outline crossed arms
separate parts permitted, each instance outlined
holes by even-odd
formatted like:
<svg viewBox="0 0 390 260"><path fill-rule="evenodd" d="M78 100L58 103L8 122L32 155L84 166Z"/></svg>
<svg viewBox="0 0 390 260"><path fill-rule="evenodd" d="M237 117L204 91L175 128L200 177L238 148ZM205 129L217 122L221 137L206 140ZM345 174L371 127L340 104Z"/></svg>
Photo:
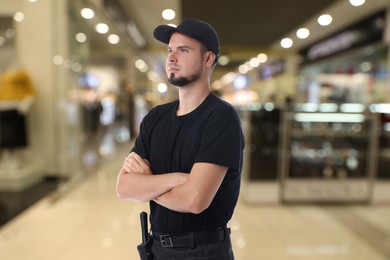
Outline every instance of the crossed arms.
<svg viewBox="0 0 390 260"><path fill-rule="evenodd" d="M209 163L195 163L192 168L190 174L178 172L164 174L154 175L151 170L149 162L148 162L132 151L126 158L119 172L116 187L118 198L142 202L153 200L160 205L175 211L198 214L208 208L221 184L227 171L227 167Z"/></svg>

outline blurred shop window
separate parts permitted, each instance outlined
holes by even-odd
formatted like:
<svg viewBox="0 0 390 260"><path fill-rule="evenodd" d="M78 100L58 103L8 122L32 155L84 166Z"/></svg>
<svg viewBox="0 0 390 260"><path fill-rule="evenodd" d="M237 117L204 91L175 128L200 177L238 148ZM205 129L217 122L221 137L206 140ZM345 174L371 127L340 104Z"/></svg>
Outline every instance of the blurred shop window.
<svg viewBox="0 0 390 260"><path fill-rule="evenodd" d="M20 163L18 157L17 159L13 152L19 149L27 147L29 142L28 137L28 127L27 112L29 111L34 99L35 93L34 87L30 75L27 71L20 69L9 69L0 76L0 150L5 151L4 165L9 165L5 168L18 168ZM6 154L11 151L14 155Z"/></svg>
<svg viewBox="0 0 390 260"><path fill-rule="evenodd" d="M126 88L127 98L128 118L128 126L130 133L130 137L133 138L136 136L135 116L136 112L135 100L134 93L134 88L131 84L127 84Z"/></svg>
<svg viewBox="0 0 390 260"><path fill-rule="evenodd" d="M279 147L280 139L279 141L280 124L281 110L279 107L275 107L272 103L267 103L263 108L256 111L252 111L251 116L251 123L250 166L249 178L251 181L256 180L278 180L278 167Z"/></svg>
<svg viewBox="0 0 390 260"><path fill-rule="evenodd" d="M35 91L30 74L26 71L22 69L16 68L10 68L4 72L1 76L0 81L0 101L4 103L8 102L9 106L16 105L16 108L20 110L22 113L26 112L33 99L35 95Z"/></svg>
<svg viewBox="0 0 390 260"><path fill-rule="evenodd" d="M86 134L91 134L98 132L100 115L102 111L102 108L97 91L95 89L87 87L81 90L81 103L82 115L83 127Z"/></svg>
<svg viewBox="0 0 390 260"><path fill-rule="evenodd" d="M100 123L104 126L108 126L113 124L115 119L116 104L115 97L112 93L109 93L107 94L101 98L101 102L102 112L100 115Z"/></svg>

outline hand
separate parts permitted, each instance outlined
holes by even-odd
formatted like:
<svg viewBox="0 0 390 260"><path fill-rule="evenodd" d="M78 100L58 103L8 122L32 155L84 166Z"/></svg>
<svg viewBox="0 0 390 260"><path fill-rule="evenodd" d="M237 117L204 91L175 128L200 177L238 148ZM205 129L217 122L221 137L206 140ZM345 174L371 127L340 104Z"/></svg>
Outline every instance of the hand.
<svg viewBox="0 0 390 260"><path fill-rule="evenodd" d="M136 153L135 152L131 152L125 159L124 163L121 170L122 170L128 173L135 172L151 175L153 174L150 167L150 163L146 160L141 157Z"/></svg>

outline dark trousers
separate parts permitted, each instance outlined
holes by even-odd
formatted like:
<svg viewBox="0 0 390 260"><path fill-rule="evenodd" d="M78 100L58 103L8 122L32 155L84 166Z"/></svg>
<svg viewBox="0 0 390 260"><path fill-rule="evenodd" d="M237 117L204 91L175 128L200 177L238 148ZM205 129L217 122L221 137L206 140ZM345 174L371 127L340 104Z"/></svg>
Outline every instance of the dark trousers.
<svg viewBox="0 0 390 260"><path fill-rule="evenodd" d="M164 248L159 241L155 240L153 241L152 250L153 256L153 260L234 260L234 257L231 244L230 238L229 236L226 240L214 243L203 245L198 246L194 248Z"/></svg>

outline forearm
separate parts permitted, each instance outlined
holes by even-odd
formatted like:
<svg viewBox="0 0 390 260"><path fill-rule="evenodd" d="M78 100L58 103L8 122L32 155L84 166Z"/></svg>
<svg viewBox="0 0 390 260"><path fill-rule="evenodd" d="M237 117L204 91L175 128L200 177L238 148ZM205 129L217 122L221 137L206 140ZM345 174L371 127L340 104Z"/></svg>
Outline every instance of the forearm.
<svg viewBox="0 0 390 260"><path fill-rule="evenodd" d="M181 185L176 186L165 193L155 198L154 201L162 206L178 212L198 214L208 208L215 196L220 186L227 171L227 168L222 166L206 163L196 163L193 167L187 181Z"/></svg>
<svg viewBox="0 0 390 260"><path fill-rule="evenodd" d="M186 185L182 185L173 188L155 198L154 201L160 205L175 211L186 213L200 213L201 211L196 206L194 202L198 200L194 197L198 196L193 192L186 188Z"/></svg>
<svg viewBox="0 0 390 260"><path fill-rule="evenodd" d="M148 175L141 173L134 173L136 172L129 173L122 171L119 174L116 187L117 194L119 198L123 199L132 200L140 202L146 202L151 200L166 192L175 187L183 183L186 179L185 175L181 173L174 173L155 175Z"/></svg>

